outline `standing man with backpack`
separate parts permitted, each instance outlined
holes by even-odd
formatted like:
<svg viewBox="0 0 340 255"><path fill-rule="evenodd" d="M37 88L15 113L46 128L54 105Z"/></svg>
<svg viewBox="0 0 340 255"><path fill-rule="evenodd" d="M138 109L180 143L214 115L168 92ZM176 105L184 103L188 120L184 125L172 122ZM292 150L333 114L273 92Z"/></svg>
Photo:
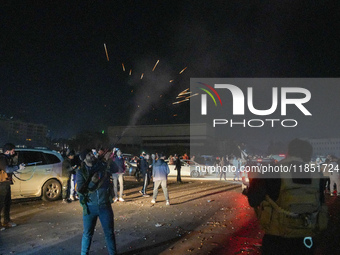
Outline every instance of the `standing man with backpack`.
<svg viewBox="0 0 340 255"><path fill-rule="evenodd" d="M251 179L249 189L247 194L249 203L254 208L261 225L265 232L262 242L262 254L292 254L314 254L315 249L313 237L327 228L327 208L324 204L323 180L321 177L321 173L317 171L312 174L313 165L309 164L312 154L312 146L306 141L295 139L288 144L288 157L279 163L280 172L273 172L269 176ZM281 169L292 169L286 172Z"/></svg>

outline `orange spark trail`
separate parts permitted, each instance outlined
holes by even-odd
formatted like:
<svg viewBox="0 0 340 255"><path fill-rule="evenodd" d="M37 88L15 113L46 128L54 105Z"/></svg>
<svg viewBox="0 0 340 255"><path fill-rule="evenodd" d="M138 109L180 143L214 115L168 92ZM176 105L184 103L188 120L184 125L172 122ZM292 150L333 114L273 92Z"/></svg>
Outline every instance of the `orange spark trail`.
<svg viewBox="0 0 340 255"><path fill-rule="evenodd" d="M177 102L172 103L174 104L178 104L186 101L189 101L189 99L185 99Z"/></svg>
<svg viewBox="0 0 340 255"><path fill-rule="evenodd" d="M178 94L178 96L181 96L192 93L193 92L186 92Z"/></svg>
<svg viewBox="0 0 340 255"><path fill-rule="evenodd" d="M186 66L179 74L182 74L187 68Z"/></svg>
<svg viewBox="0 0 340 255"><path fill-rule="evenodd" d="M183 94L183 93L188 91L190 89L188 88L183 91L179 93L179 95Z"/></svg>
<svg viewBox="0 0 340 255"><path fill-rule="evenodd" d="M179 98L188 97L185 95L193 93L191 92L185 92L187 93L180 94L175 98L177 99Z"/></svg>
<svg viewBox="0 0 340 255"><path fill-rule="evenodd" d="M153 71L154 71L159 62L159 61L158 59L152 70Z"/></svg>
<svg viewBox="0 0 340 255"><path fill-rule="evenodd" d="M108 62L109 60L109 58L106 45L104 42L104 47L107 59Z"/></svg>

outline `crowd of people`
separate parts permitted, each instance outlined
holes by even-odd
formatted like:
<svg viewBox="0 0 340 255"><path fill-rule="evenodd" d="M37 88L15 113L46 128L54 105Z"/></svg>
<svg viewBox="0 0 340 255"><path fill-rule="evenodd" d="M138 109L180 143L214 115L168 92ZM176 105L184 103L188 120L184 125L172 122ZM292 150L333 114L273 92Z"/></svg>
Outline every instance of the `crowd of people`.
<svg viewBox="0 0 340 255"><path fill-rule="evenodd" d="M127 165L125 161L134 162L136 165L134 175L137 181L141 183L141 190L138 192L144 197L151 197L146 192L147 188L152 180L154 179L154 163L161 159L160 155L162 155L164 163L168 165L175 165L175 169L177 172L177 182L182 184L181 174L182 160L189 160L190 158L186 153L182 156L177 154L171 155L167 158L164 155L156 153L151 155L143 152L138 156L134 156L129 160L123 157L121 152L118 148L108 149L101 148L97 150L92 149L92 152L96 160L100 160L106 163L110 173L111 173L112 193L114 202L120 201L123 202L125 201L123 197L124 191L124 179L123 177L127 169L126 170ZM62 193L63 203L69 203L75 200L79 200L78 195L75 189L76 183L76 172L80 169L81 163L83 161L81 153L76 154L74 150L68 150L70 149L59 152L63 155L64 160L63 163L63 175L68 177L67 182L63 183L63 189ZM119 186L119 192L117 191Z"/></svg>
<svg viewBox="0 0 340 255"><path fill-rule="evenodd" d="M148 197L148 196L145 192L146 187L149 185L152 174L154 157L158 156L159 158L159 154L152 154L150 159L150 155L143 152L139 157L136 156L131 159L131 162L134 162L136 165L136 170L134 174L136 178L137 182L142 180L143 186L141 191L140 192L142 195ZM182 183L181 176L181 170L182 164L181 159L185 160L190 158L185 154L181 157L177 154L173 155L175 156L171 155L166 159L164 154L164 162L165 160L168 165L175 165L175 169L177 172L177 181L178 183Z"/></svg>
<svg viewBox="0 0 340 255"><path fill-rule="evenodd" d="M303 194L305 188L307 193L313 191L314 196L303 195L295 201L305 211L304 215L310 215L306 203L315 203L315 212L321 214L324 202L324 194L328 193L332 196L340 196L340 172L335 170L339 168L339 160L334 156L328 156L326 160L317 162L322 172L320 179L307 179L261 179L253 182L249 188L248 197L250 205L255 208L261 224L265 231L262 248L264 254L271 254L280 245L285 246L284 252L289 252L294 248L302 254L311 254L315 249L312 238L322 226L321 222L308 227L303 226L303 230L299 230L290 234L280 231L289 227L279 220L281 216L276 215L274 211L282 207L282 211L287 214L291 213L283 206L287 206L282 198L289 200L294 194L281 193L283 189L298 188L299 194ZM103 222L107 223L104 231L108 249L110 254L114 254L116 248L113 227L113 213L110 205L112 201L124 201L123 195L124 191L123 176L126 170L124 159L120 150L116 148L112 150L99 150L97 154L90 151L89 154L83 153L80 158L84 163L79 165L73 162L74 156L72 152L67 156L71 163L68 164L68 171L73 175L74 169L78 169L77 174L77 186L80 202L84 210L84 228L82 244L82 250L85 254L89 249L97 217ZM153 184L153 193L151 203L156 203L159 188L162 187L166 205L170 205L170 201L167 186L167 178L170 171L168 165L174 165L178 173L177 182L181 183L180 171L181 167L181 157L177 155L168 157L166 163L164 154L147 154L143 153L138 157L134 157L137 164L135 177L142 184L139 193L144 197L151 197L147 193L147 188L152 178ZM295 140L290 146L287 158L279 164L300 164L311 161L311 154L310 145L300 140ZM236 168L234 180L239 180L241 167L247 164L247 160L233 155L217 158L214 164L222 167L230 165ZM267 209L263 206L272 207L271 212L273 218L278 217L277 221L268 223L265 215ZM69 185L67 193L71 201L73 194L73 186ZM217 173L220 178L226 179L225 171ZM189 156L185 154L182 159L189 160ZM319 216L318 220L322 221L323 217ZM111 177L113 185L108 181ZM97 170L102 168L107 170ZM308 187L303 186L308 183ZM72 176L69 181L72 182ZM295 219L294 224L297 224Z"/></svg>
<svg viewBox="0 0 340 255"><path fill-rule="evenodd" d="M247 195L250 206L254 207L262 227L265 231L262 246L262 254L312 254L315 249L313 245L313 237L327 227L327 211L324 204L327 192L331 196L340 196L340 182L339 159L331 154L324 161L318 159L315 163L319 170L320 175L298 177L278 175L274 178L255 178L251 181ZM125 160L119 148L107 149L102 148L97 151L88 149L77 155L74 150L69 150L65 153L62 168L62 174L68 177L68 181L62 184L62 193L63 203L68 203L78 199L83 211L83 232L81 248L81 254L88 254L98 217L101 221L109 254L116 254L116 247L113 212L111 204L119 201L124 203L124 174L126 170ZM139 192L143 197L151 197L146 193L151 180L154 184L151 203L156 203L159 188L162 187L166 205L170 206L170 200L167 185L168 176L170 172L168 164L175 165L178 174L177 182L182 183L180 172L182 163L179 155L170 156L167 164L164 153L156 153L151 155L144 153L135 158L137 164L136 173L136 179L141 181L141 186ZM25 168L24 164L19 166L14 144L7 143L3 147L3 152L0 156L0 216L4 210L4 219L0 226L1 230L17 226L10 218L12 172ZM288 145L288 157L277 164L284 166L291 165L299 167L311 164L312 146L307 142L296 138ZM216 159L215 164L221 166L233 165L236 169L234 180L239 179L240 168L248 161L232 155ZM220 179L225 178L225 172L219 172ZM186 153L181 159L190 160ZM278 253L278 247L285 247Z"/></svg>
<svg viewBox="0 0 340 255"><path fill-rule="evenodd" d="M70 150L65 153L65 159L63 162L63 174L68 175L68 181L63 184L63 204L78 199L83 209L83 233L81 250L83 254L88 254L98 217L102 224L109 254L116 254L116 245L114 231L113 213L111 203L120 201L121 202L125 201L123 197L124 191L124 180L123 176L126 171L126 163L119 148L113 148L112 150L108 149L90 150L85 150L76 157L74 151ZM169 207L170 201L167 186L167 178L170 171L168 165L165 161L165 155L158 153L150 155L143 152L137 160L136 178L141 179L141 189L139 192L144 197L151 197L147 193L147 189L151 179L154 183L151 203L156 203L159 188L161 185L165 199L165 204ZM180 164L177 170L180 174ZM181 182L180 177L177 181Z"/></svg>
<svg viewBox="0 0 340 255"><path fill-rule="evenodd" d="M235 155L227 155L224 157L225 156L219 157L217 157L214 163L214 166L215 164L217 170L220 169L220 171L216 171L217 177L218 175L221 181L223 177L224 180L226 180L226 171L222 171L222 168L223 170L225 166L233 166L234 170L235 169L234 173L234 177L233 180L236 181L240 181L241 176L240 171L242 166L244 166L247 162L246 160L240 157L236 157Z"/></svg>

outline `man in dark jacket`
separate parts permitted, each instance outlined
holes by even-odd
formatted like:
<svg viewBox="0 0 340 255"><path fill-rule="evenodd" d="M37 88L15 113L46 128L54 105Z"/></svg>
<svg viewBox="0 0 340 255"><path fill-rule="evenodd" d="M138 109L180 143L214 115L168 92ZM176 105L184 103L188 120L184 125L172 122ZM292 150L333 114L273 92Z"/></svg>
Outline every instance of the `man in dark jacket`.
<svg viewBox="0 0 340 255"><path fill-rule="evenodd" d="M0 156L0 229L3 230L6 228L14 227L17 225L10 220L10 216L11 194L11 185L13 184L12 179L12 173L20 169L24 169L23 165L17 166L18 160L15 150L15 145L10 143L6 143L3 147L3 152ZM2 209L4 212L4 221L1 225L1 217Z"/></svg>
<svg viewBox="0 0 340 255"><path fill-rule="evenodd" d="M182 183L181 176L181 168L182 164L181 166L180 156L176 154L175 155L175 170L177 170L177 183Z"/></svg>
<svg viewBox="0 0 340 255"><path fill-rule="evenodd" d="M65 203L75 200L74 193L74 185L75 187L74 180L74 176L76 173L75 169L79 166L75 165L72 165L73 162L75 157L75 153L72 149L67 155L62 164L62 175L68 178L62 184L63 188L62 193L62 202Z"/></svg>
<svg viewBox="0 0 340 255"><path fill-rule="evenodd" d="M116 245L114 231L113 211L111 205L112 201L110 185L110 174L107 169L107 165L102 161L96 159L91 150L85 150L82 154L82 158L85 159L77 173L77 191L79 195L79 199L80 203L83 208L83 230L81 254L85 255L89 253L91 243L95 227L98 217L99 217L105 236L108 251L110 255L116 254Z"/></svg>
<svg viewBox="0 0 340 255"><path fill-rule="evenodd" d="M143 154L142 154L140 162L140 170L143 181L142 184L142 190L138 192L140 192L144 197L148 197L150 196L146 194L146 190L149 183L150 178L149 174L149 167L150 167L148 163L149 157L149 155Z"/></svg>
<svg viewBox="0 0 340 255"><path fill-rule="evenodd" d="M134 176L135 176L137 182L141 181L140 180L140 164L141 160L139 156L138 158L136 155L135 160L136 164L136 168Z"/></svg>

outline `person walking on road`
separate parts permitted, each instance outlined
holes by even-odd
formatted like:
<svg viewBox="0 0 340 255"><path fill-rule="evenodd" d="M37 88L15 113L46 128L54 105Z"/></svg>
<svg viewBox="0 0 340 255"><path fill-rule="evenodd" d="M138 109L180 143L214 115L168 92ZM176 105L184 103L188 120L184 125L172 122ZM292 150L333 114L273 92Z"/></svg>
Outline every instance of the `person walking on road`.
<svg viewBox="0 0 340 255"><path fill-rule="evenodd" d="M232 164L234 169L236 172L235 171L234 181L236 181L236 177L238 182L240 178L240 161L235 155L232 161Z"/></svg>
<svg viewBox="0 0 340 255"><path fill-rule="evenodd" d="M113 211L111 205L112 201L110 185L110 173L105 162L101 160L97 160L91 150L85 150L82 154L82 158L86 158L77 172L77 191L79 195L79 200L83 210L83 232L81 250L81 255L85 255L89 254L92 239L98 217L99 217L105 236L105 238L107 249L110 255L116 254L116 244L114 232L114 228Z"/></svg>
<svg viewBox="0 0 340 255"><path fill-rule="evenodd" d="M153 169L153 181L154 183L153 198L150 203L156 203L156 201L158 193L159 186L161 186L166 200L166 205L170 205L169 197L168 193L167 184L167 177L170 172L170 170L168 164L164 161L165 157L164 155L160 154L158 154L158 159L156 162L154 158Z"/></svg>
<svg viewBox="0 0 340 255"><path fill-rule="evenodd" d="M227 165L225 160L223 156L219 164L220 168L220 181L222 178L223 177L226 182L226 173L225 166Z"/></svg>
<svg viewBox="0 0 340 255"><path fill-rule="evenodd" d="M140 170L143 181L142 184L142 190L138 191L142 194L143 197L149 197L149 196L146 192L147 187L149 184L150 177L148 159L149 161L149 155L145 154L142 154L140 162Z"/></svg>
<svg viewBox="0 0 340 255"><path fill-rule="evenodd" d="M182 167L179 155L175 154L175 170L177 170L177 183L182 183L181 176L181 165Z"/></svg>

